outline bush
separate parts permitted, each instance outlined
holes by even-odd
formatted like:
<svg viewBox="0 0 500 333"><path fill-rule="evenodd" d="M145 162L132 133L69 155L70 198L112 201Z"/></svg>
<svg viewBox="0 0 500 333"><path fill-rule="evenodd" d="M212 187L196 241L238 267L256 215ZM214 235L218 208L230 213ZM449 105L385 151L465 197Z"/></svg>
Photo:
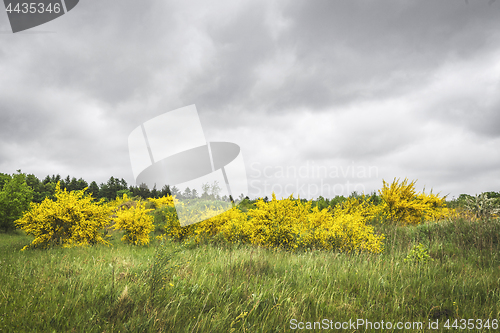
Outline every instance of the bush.
<svg viewBox="0 0 500 333"><path fill-rule="evenodd" d="M4 184L0 192L0 229L7 231L13 230L17 227L14 222L22 216L24 211L28 210L30 206L30 203L33 197L33 192L26 182L26 175L19 172L11 177L3 177Z"/></svg>
<svg viewBox="0 0 500 333"><path fill-rule="evenodd" d="M291 196L287 199L277 200L274 193L271 202L260 199L255 203L256 208L250 210L246 213L235 207L214 216L218 212L216 207L208 207L204 213L213 217L186 227L181 227L175 215L171 212L164 210L165 230L165 235L160 237L169 236L176 240L191 240L197 243L221 240L230 243L249 243L265 247L279 247L291 250L304 248L332 249L346 252L361 251L380 253L382 249L384 235L375 235L372 227L365 224L374 209L369 203L360 203L356 201L361 199L348 199L350 205L343 208L337 207L333 216L329 209L318 210L318 207L311 208L312 202L297 200ZM349 209L356 205L361 209L355 212Z"/></svg>
<svg viewBox="0 0 500 333"><path fill-rule="evenodd" d="M69 192L65 189L61 191L59 181L55 190L55 201L46 198L42 203L30 203L30 210L24 214L22 218L16 221L17 225L28 234L35 237L31 245L23 248L36 247L46 248L52 245L61 245L65 247L79 246L91 244L102 243L108 244L103 235L103 229L109 224L111 211L109 206L102 204L102 200L96 204L91 196L85 193L86 189L78 191Z"/></svg>
<svg viewBox="0 0 500 333"><path fill-rule="evenodd" d="M474 214L475 218L480 219L485 219L498 217L500 213L500 206L495 198L489 198L487 193L483 193L474 197L467 197L465 206L468 210Z"/></svg>
<svg viewBox="0 0 500 333"><path fill-rule="evenodd" d="M343 251L344 252L363 251L375 253L381 253L383 246L384 235L375 235L372 227L366 224L367 219L372 216L374 208L362 198L350 198L334 208L333 214L327 209L319 210L318 206L311 209L312 202L303 202L290 198L277 201L274 193L272 200L267 203L262 200L256 201L257 209L249 211L250 221L253 225L252 243L268 247L282 247L291 249L306 248L312 248Z"/></svg>
<svg viewBox="0 0 500 333"><path fill-rule="evenodd" d="M249 243L251 238L252 227L251 223L247 220L246 214L242 212L234 206L233 208L211 218L203 221L196 225L196 229L194 231L196 241L199 242L205 238L209 238L220 235L222 239L229 243Z"/></svg>
<svg viewBox="0 0 500 333"><path fill-rule="evenodd" d="M374 232L374 227L366 223L379 213L379 207L374 205L363 196L357 198L349 198L340 206L336 207L333 212L334 216L334 225L340 229L337 233L337 238L339 241L337 247L345 252L359 251L375 253L381 253L383 250L383 242L386 237L382 234L379 235Z"/></svg>
<svg viewBox="0 0 500 333"><path fill-rule="evenodd" d="M408 183L407 178L399 184L399 180L394 179L393 183L390 186L383 180L383 187L379 192L382 202L380 209L380 213L388 222L398 225L415 225L419 224L425 220L440 220L449 217L454 211L447 208L445 202L445 198L441 198L431 192L430 194L420 193L417 194L415 190L415 181Z"/></svg>
<svg viewBox="0 0 500 333"><path fill-rule="evenodd" d="M164 207L175 207L175 204L179 203L179 199L178 201L175 196L172 196L169 195L158 198L148 198L149 203L149 207L148 208L156 209Z"/></svg>
<svg viewBox="0 0 500 333"><path fill-rule="evenodd" d="M195 228L197 224L192 224L181 228L177 214L176 207L166 207L161 208L158 219L161 220L164 225L163 229L164 233L162 236L158 236L157 238L160 239L166 236L170 237L177 241L181 241L186 240L192 235Z"/></svg>
<svg viewBox="0 0 500 333"><path fill-rule="evenodd" d="M423 244L419 243L418 245L415 245L404 260L404 262L418 264L423 264L435 260L428 254L427 249Z"/></svg>
<svg viewBox="0 0 500 333"><path fill-rule="evenodd" d="M147 214L154 209L146 209L146 202L140 201L131 201L125 193L122 198L113 203L117 205L114 211L116 217L114 219L114 230L123 230L125 233L121 240L137 245L142 245L149 244L149 235L154 229L153 216Z"/></svg>
<svg viewBox="0 0 500 333"><path fill-rule="evenodd" d="M304 204L300 201L296 200L291 196L287 199L277 200L273 192L272 200L267 202L261 199L256 202L257 209L253 209L248 212L253 226L252 235L252 243L267 247L297 248L299 245L296 241L303 232L308 220L308 214L312 204L311 202Z"/></svg>

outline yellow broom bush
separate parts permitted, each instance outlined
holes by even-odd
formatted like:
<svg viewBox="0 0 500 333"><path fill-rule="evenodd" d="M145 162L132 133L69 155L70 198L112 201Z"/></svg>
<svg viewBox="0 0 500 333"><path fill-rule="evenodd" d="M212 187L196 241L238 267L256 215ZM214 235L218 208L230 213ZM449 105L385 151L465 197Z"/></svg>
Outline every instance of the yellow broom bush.
<svg viewBox="0 0 500 333"><path fill-rule="evenodd" d="M219 236L228 242L233 243L241 242L246 243L250 241L252 226L248 223L246 215L237 208L235 207L226 211L220 209L207 212L212 217L197 224L195 228L193 228L193 236L196 242L200 242L204 239L208 239L215 236ZM217 213L219 215L212 216Z"/></svg>
<svg viewBox="0 0 500 333"><path fill-rule="evenodd" d="M46 198L42 203L30 203L30 210L25 213L22 218L19 219L14 223L28 234L35 237L30 246L25 246L23 250L32 247L46 248L52 245L61 245L64 247L79 246L91 244L102 243L109 244L104 237L104 229L110 222L110 217L111 209L108 205L104 205L102 201L95 203L91 195L85 193L86 189L79 191L74 191L70 192L60 189L60 184L57 183L55 191L55 201Z"/></svg>
<svg viewBox="0 0 500 333"><path fill-rule="evenodd" d="M174 196L169 195L158 198L147 198L150 203L150 208L155 209L157 209L163 207L175 207L175 205L179 203L179 200Z"/></svg>
<svg viewBox="0 0 500 333"><path fill-rule="evenodd" d="M426 220L433 220L435 221L446 218L453 214L453 211L447 208L445 204L445 197L441 198L431 192L430 194L420 193L416 193L415 186L416 181L409 182L406 178L400 183L395 179L390 185L383 180L383 187L379 192L383 202L380 208L381 215L389 222L398 225L416 225Z"/></svg>
<svg viewBox="0 0 500 333"><path fill-rule="evenodd" d="M160 213L164 221L163 231L164 233L156 238L161 240L167 237L174 239L172 240L180 241L187 240L193 233L195 226L193 224L183 227L180 226L180 224L175 207L169 207L169 206L161 209ZM175 204L178 205L183 205L182 201Z"/></svg>
<svg viewBox="0 0 500 333"><path fill-rule="evenodd" d="M221 219L225 217L225 223L221 224L220 231L224 238L226 240L231 243L251 243L252 233L253 229L253 225L252 221L248 218L247 214L241 211L236 207L222 214Z"/></svg>
<svg viewBox="0 0 500 333"><path fill-rule="evenodd" d="M142 201L130 201L125 193L122 198L118 198L115 202L116 207L114 212L115 216L114 221L115 223L113 227L116 230L122 230L125 232L121 240L127 242L137 245L142 245L149 244L149 234L154 230L153 217L149 214L153 209L146 209L146 203Z"/></svg>
<svg viewBox="0 0 500 333"><path fill-rule="evenodd" d="M375 216L378 212L378 207L372 205L366 201L360 201L357 199L348 199L346 205L335 208L333 213L334 219L334 226L338 227L337 247L346 252L350 252L357 251L364 252L381 253L383 249L383 245L384 235L376 235L372 226L367 224L368 220ZM357 205L360 208L352 211L352 207Z"/></svg>
<svg viewBox="0 0 500 333"><path fill-rule="evenodd" d="M234 217L228 217L235 213L234 208L226 210L225 205L220 205L216 202L203 200L194 200L188 203L184 202L176 201L175 207L170 207L162 208L160 212L164 221L164 234L156 238L161 239L168 236L176 240L185 240L196 236L197 242L203 238L216 236L221 230L221 226L229 220L234 220ZM178 218L176 209L182 211L186 220L191 221L202 221L197 223L185 226L181 226Z"/></svg>
<svg viewBox="0 0 500 333"><path fill-rule="evenodd" d="M168 222L165 228L165 234L158 238L169 237L178 240L187 240L192 239L197 242L216 237L220 237L231 243L249 243L265 247L279 247L292 250L303 248L332 249L346 252L359 251L378 253L382 251L383 235L375 235L372 227L366 224L367 219L374 214L374 208L363 202L348 201L342 208L338 207L333 215L328 209L319 210L317 207L311 208L312 202L303 202L296 200L291 195L288 199L277 200L273 192L272 201L266 202L260 198L256 203L256 208L249 210L246 214L235 207L229 210L217 212L207 211L208 215L220 214L201 222L184 227L180 227L179 222L174 215L168 216ZM353 207L359 207L356 212Z"/></svg>
<svg viewBox="0 0 500 333"><path fill-rule="evenodd" d="M293 200L293 195L286 199L278 200L273 192L271 201L266 202L260 198L256 203L257 208L249 210L247 214L251 219L253 229L251 231L252 234L251 243L267 247L281 247L294 249L300 245L295 241L299 239L312 204L311 202L303 203L298 200Z"/></svg>

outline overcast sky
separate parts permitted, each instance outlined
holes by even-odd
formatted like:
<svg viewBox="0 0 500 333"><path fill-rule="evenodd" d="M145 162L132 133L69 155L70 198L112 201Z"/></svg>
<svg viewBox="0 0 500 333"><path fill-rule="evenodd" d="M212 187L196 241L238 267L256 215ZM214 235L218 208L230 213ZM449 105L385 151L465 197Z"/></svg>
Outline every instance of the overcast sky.
<svg viewBox="0 0 500 333"><path fill-rule="evenodd" d="M488 0L301 1L138 1L82 0L73 10L58 19L26 31L12 34L5 10L0 10L0 172L12 174L18 169L42 178L49 174L69 175L100 183L114 176L135 184L130 163L127 138L133 129L155 116L192 104L196 105L207 140L233 142L239 145L246 165L250 196L269 196L274 189L279 198L292 194L310 198L376 190L395 177L417 179L417 188L454 196L500 190L500 2Z"/></svg>

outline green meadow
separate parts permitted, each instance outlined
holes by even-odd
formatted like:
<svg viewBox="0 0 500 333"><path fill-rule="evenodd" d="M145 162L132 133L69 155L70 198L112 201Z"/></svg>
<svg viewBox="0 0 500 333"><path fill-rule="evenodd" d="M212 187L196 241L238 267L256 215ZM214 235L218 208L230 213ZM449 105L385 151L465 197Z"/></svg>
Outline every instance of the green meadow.
<svg viewBox="0 0 500 333"><path fill-rule="evenodd" d="M437 332L464 331L473 326L475 331L497 331L500 317L500 218L472 222L462 219L444 222L399 227L372 222L377 233L386 234L383 254L352 254L327 251L297 251L271 250L249 245L232 245L221 241L201 244L154 240L149 246L137 246L121 243L121 233L112 234L112 246L98 245L85 247L40 249L19 251L33 239L20 231L0 234L0 332L248 332L339 331L350 332L381 331L372 326L384 322L386 332ZM438 324L438 329L429 329L429 323ZM408 329L396 329L397 322Z"/></svg>

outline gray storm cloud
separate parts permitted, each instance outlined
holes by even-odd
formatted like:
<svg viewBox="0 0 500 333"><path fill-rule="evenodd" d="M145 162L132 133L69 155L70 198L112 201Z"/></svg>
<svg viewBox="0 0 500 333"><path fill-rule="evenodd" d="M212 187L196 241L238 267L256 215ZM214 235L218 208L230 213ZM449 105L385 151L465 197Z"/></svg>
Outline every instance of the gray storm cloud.
<svg viewBox="0 0 500 333"><path fill-rule="evenodd" d="M250 195L264 194L265 183L281 185L281 195L300 192L304 196L322 194L304 189L303 184L327 184L348 191L346 181L370 191L381 187L382 178L405 177L419 179L417 185L453 195L499 190L500 140L499 92L500 88L500 7L497 2L479 1L402 2L256 1L206 3L201 1L169 2L135 2L127 0L118 5L113 1L81 2L64 16L24 32L12 34L6 12L0 15L0 172L14 173L17 169L43 177L47 174L70 175L104 183L111 175L133 183L133 173L128 159L127 136L137 125L168 111L192 104L197 104L207 140L233 142L239 145L244 155L250 182ZM311 163L338 168L377 166L378 173L365 177L312 177L298 180L292 175L265 177L262 172L265 167L289 166L298 168Z"/></svg>

